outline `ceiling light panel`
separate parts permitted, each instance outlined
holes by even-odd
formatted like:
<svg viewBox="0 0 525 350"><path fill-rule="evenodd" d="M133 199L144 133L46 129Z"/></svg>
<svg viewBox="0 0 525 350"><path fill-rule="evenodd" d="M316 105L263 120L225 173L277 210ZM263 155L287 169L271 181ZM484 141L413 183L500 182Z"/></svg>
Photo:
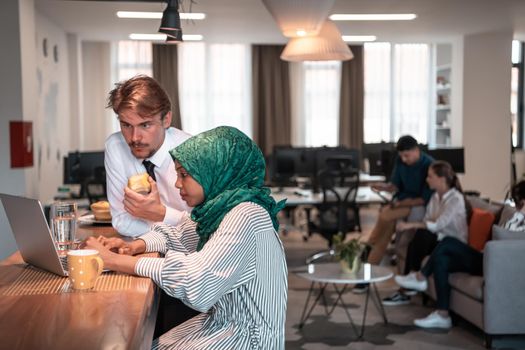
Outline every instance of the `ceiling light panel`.
<svg viewBox="0 0 525 350"><path fill-rule="evenodd" d="M417 18L416 14L407 13L409 14L333 14L328 17L334 21L398 21L413 20Z"/></svg>
<svg viewBox="0 0 525 350"><path fill-rule="evenodd" d="M162 12L148 12L126 11L118 11L116 15L120 18L143 19L162 19ZM206 13L180 13L180 18L183 19L198 20L202 20L206 18Z"/></svg>
<svg viewBox="0 0 525 350"><path fill-rule="evenodd" d="M345 42L372 42L376 40L377 38L376 36L372 35L343 35L342 37Z"/></svg>
<svg viewBox="0 0 525 350"><path fill-rule="evenodd" d="M166 34L149 34L137 33L133 33L128 36L132 40L138 40L159 41L165 41L166 39ZM203 40L203 36L202 35L194 34L183 34L183 40L186 41L199 41Z"/></svg>
<svg viewBox="0 0 525 350"><path fill-rule="evenodd" d="M201 41L203 40L203 36L202 35L194 34L183 34L183 40L186 41Z"/></svg>

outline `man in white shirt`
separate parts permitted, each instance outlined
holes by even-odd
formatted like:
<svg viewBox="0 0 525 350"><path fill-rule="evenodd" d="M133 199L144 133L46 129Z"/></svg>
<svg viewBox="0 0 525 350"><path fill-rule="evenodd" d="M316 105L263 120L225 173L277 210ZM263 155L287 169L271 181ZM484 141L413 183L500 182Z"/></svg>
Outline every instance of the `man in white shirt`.
<svg viewBox="0 0 525 350"><path fill-rule="evenodd" d="M137 237L148 232L152 223L163 222L176 226L187 211L191 210L181 198L179 191L175 186L177 178L174 163L169 152L191 136L170 126L172 118L171 103L165 91L153 78L146 76L137 76L119 84L109 93L108 105L117 115L122 130L109 136L105 144L105 167L107 175L107 194L111 209L113 227L122 235ZM186 306L180 301L161 292L155 330L156 337L198 314L198 312ZM133 175L148 172L152 191L146 195L136 193L127 187L128 178Z"/></svg>
<svg viewBox="0 0 525 350"><path fill-rule="evenodd" d="M191 136L170 126L172 118L171 103L165 91L153 78L145 76L137 76L126 81L116 84L116 88L109 93L108 104L117 115L120 123L121 131L108 136L105 145L105 165L107 176L107 194L111 209L113 227L122 235L137 237L147 232L153 222L163 222L174 225L178 224L184 213L191 210L181 198L175 183L177 178L174 164L168 152ZM127 187L128 178L133 175L145 172L150 175L151 192L146 195L135 193Z"/></svg>

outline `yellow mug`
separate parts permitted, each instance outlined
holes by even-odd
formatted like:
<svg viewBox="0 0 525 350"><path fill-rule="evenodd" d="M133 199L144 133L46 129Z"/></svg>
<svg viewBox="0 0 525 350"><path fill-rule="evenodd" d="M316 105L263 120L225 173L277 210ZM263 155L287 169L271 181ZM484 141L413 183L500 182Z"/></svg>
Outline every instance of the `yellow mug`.
<svg viewBox="0 0 525 350"><path fill-rule="evenodd" d="M99 257L99 253L97 250L89 249L83 249L79 250L69 250L67 254L68 264L68 273L73 289L84 290L92 289L95 285L96 280L103 270L103 260Z"/></svg>

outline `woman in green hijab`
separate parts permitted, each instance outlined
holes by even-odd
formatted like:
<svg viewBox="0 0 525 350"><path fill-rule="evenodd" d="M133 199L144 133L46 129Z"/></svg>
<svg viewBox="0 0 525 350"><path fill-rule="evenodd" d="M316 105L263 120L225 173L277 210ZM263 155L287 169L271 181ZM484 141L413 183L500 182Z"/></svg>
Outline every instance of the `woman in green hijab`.
<svg viewBox="0 0 525 350"><path fill-rule="evenodd" d="M285 203L275 203L268 188L263 187L265 171L264 157L255 143L237 129L230 127L218 127L189 139L170 152L175 162L178 177L175 185L188 205L195 208L176 228L165 224L155 224L149 233L130 243L117 239L87 240L87 247L98 249L107 269L151 277L167 294L180 299L186 304L202 313L156 339L153 344L154 349L284 349L284 331L287 295L287 271L283 248L277 233L278 225L276 215ZM132 255L155 251L165 254L162 258L136 257Z"/></svg>

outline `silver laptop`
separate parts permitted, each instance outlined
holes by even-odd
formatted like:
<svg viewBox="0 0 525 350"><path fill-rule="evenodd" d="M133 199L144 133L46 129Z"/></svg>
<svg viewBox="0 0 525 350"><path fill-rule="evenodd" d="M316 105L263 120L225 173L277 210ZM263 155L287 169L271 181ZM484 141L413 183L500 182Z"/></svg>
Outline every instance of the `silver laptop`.
<svg viewBox="0 0 525 350"><path fill-rule="evenodd" d="M54 238L46 220L41 204L39 200L4 194L0 193L0 199L3 205L17 244L24 261L37 267L62 276L67 276L67 262L65 257L60 258L55 248Z"/></svg>

